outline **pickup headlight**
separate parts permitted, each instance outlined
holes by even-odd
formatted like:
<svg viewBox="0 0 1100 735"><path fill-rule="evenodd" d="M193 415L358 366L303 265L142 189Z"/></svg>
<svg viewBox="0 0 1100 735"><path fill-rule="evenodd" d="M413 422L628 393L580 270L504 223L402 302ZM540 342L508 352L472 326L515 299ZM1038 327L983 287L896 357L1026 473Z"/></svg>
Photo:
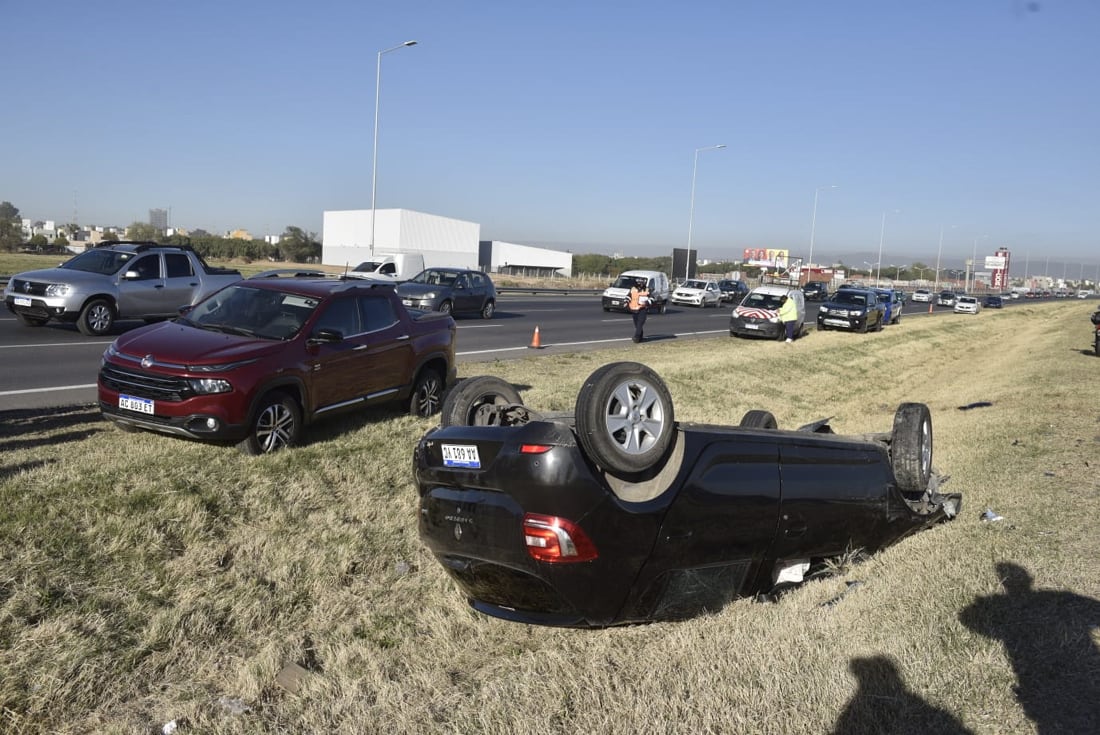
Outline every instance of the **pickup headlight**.
<svg viewBox="0 0 1100 735"><path fill-rule="evenodd" d="M197 393L204 394L209 394L230 392L232 387L229 381L222 379L204 378L202 379L189 379L188 381L193 390Z"/></svg>
<svg viewBox="0 0 1100 735"><path fill-rule="evenodd" d="M45 292L45 297L63 297L67 296L71 293L72 289L69 284L51 284L46 287Z"/></svg>
<svg viewBox="0 0 1100 735"><path fill-rule="evenodd" d="M819 312L822 313L826 313L828 312L828 308L823 305L819 307Z"/></svg>

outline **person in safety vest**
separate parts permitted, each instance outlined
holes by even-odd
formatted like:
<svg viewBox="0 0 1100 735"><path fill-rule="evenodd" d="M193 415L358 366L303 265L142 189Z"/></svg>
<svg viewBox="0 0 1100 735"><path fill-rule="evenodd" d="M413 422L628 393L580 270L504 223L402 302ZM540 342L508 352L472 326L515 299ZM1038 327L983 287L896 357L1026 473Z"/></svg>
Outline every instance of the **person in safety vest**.
<svg viewBox="0 0 1100 735"><path fill-rule="evenodd" d="M650 297L645 278L637 278L629 293L629 299L628 308L632 315L635 330L633 338L634 343L640 343L643 339L643 329L647 316Z"/></svg>
<svg viewBox="0 0 1100 735"><path fill-rule="evenodd" d="M778 310L778 317L785 327L786 335L786 343L792 343L794 338L794 332L798 317L797 306L794 300L787 296L783 296L780 302L780 306Z"/></svg>

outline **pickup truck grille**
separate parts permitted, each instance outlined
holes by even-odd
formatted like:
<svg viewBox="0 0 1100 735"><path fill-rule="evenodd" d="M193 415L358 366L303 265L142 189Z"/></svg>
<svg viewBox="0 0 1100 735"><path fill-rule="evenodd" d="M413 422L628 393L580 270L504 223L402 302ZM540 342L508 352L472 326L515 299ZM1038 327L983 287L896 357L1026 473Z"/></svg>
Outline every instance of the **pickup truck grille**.
<svg viewBox="0 0 1100 735"><path fill-rule="evenodd" d="M152 399L157 401L180 402L196 395L186 380L133 370L126 369L107 363L101 370L99 376L100 383L108 389L128 395Z"/></svg>
<svg viewBox="0 0 1100 735"><path fill-rule="evenodd" d="M46 289L48 284L21 279L12 279L10 290L12 294L35 296L45 296Z"/></svg>

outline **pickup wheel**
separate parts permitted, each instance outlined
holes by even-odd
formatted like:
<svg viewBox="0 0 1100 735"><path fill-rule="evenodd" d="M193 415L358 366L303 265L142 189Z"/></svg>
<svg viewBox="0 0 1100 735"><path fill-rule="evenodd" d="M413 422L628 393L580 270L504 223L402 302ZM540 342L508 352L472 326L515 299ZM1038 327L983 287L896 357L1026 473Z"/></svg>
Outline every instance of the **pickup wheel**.
<svg viewBox="0 0 1100 735"><path fill-rule="evenodd" d="M651 368L636 362L615 362L601 367L589 376L578 393L575 409L576 433L581 446L594 462L614 474L629 476L645 472L657 466L666 458L675 434L674 411L670 393L665 383Z"/></svg>
<svg viewBox="0 0 1100 735"><path fill-rule="evenodd" d="M902 403L895 412L890 450L891 462L895 477L901 490L907 492L923 492L928 486L932 473L932 458L933 438L930 412L927 406L921 403Z"/></svg>
<svg viewBox="0 0 1100 735"><path fill-rule="evenodd" d="M506 381L496 376L475 376L459 382L449 391L444 399L441 412L441 426L490 426L501 425L499 408L508 405L523 405L523 401L515 387Z"/></svg>
<svg viewBox="0 0 1100 735"><path fill-rule="evenodd" d="M275 392L265 396L261 401L252 422L248 436L238 443L238 449L243 453L249 455L265 454L296 445L300 439L302 428L301 411L296 401L284 392Z"/></svg>
<svg viewBox="0 0 1100 735"><path fill-rule="evenodd" d="M16 314L17 318L23 325L33 327L40 327L44 325L49 321L49 317L41 317L33 316L17 312Z"/></svg>
<svg viewBox="0 0 1100 735"><path fill-rule="evenodd" d="M445 300L440 304L439 311L444 314L451 314L453 306L451 300Z"/></svg>
<svg viewBox="0 0 1100 735"><path fill-rule="evenodd" d="M89 301L80 313L76 323L80 332L87 336L102 336L108 333L114 325L115 317L115 311L113 306L108 300L100 298Z"/></svg>
<svg viewBox="0 0 1100 735"><path fill-rule="evenodd" d="M495 312L495 301L487 301L483 307L481 311L481 317L484 319L491 319Z"/></svg>
<svg viewBox="0 0 1100 735"><path fill-rule="evenodd" d="M766 410L748 410L740 421L739 426L745 428L774 429L778 428L777 422L773 414Z"/></svg>
<svg viewBox="0 0 1100 735"><path fill-rule="evenodd" d="M425 418L432 416L440 410L444 386L443 381L437 370L433 368L424 368L417 378L409 402L409 413L414 416Z"/></svg>

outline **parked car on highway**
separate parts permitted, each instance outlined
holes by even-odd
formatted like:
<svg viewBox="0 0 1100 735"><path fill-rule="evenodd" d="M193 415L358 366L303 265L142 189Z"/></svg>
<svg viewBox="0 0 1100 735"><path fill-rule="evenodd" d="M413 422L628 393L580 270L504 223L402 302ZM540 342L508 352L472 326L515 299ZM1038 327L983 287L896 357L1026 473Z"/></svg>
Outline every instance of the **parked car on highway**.
<svg viewBox="0 0 1100 735"><path fill-rule="evenodd" d="M937 298L937 305L944 306L954 306L958 297L956 293L952 291L942 291Z"/></svg>
<svg viewBox="0 0 1100 735"><path fill-rule="evenodd" d="M840 289L830 296L829 300L820 306L817 317L818 330L841 329L864 333L870 330L881 331L885 323L885 311L875 290L864 288L846 287Z"/></svg>
<svg viewBox="0 0 1100 735"><path fill-rule="evenodd" d="M911 299L914 302L921 302L928 303L932 301L932 293L926 289L916 289L913 293Z"/></svg>
<svg viewBox="0 0 1100 735"><path fill-rule="evenodd" d="M799 288L780 285L763 285L752 289L739 305L735 307L731 313L729 328L732 337L761 337L781 340L786 338L785 328L778 318L778 311L782 297L787 296L795 302L798 317L795 328L796 337L802 335L806 314L805 297Z"/></svg>
<svg viewBox="0 0 1100 735"><path fill-rule="evenodd" d="M647 311L651 313L655 311L661 314L665 314L671 294L670 284L667 274L658 271L638 270L630 270L622 273L601 295L602 307L605 312L616 311L629 311L629 292L639 278L645 279L650 300Z"/></svg>
<svg viewBox="0 0 1100 735"><path fill-rule="evenodd" d="M671 297L672 303L694 306L702 308L709 306L718 307L722 300L717 282L697 279L688 279L674 290Z"/></svg>
<svg viewBox="0 0 1100 735"><path fill-rule="evenodd" d="M962 295L958 297L952 310L956 313L965 313L978 314L981 308L981 305L977 298L973 296Z"/></svg>
<svg viewBox="0 0 1100 735"><path fill-rule="evenodd" d="M806 301L825 301L828 295L828 283L821 281L809 281L801 288Z"/></svg>
<svg viewBox="0 0 1100 735"><path fill-rule="evenodd" d="M491 277L481 271L456 268L430 268L422 271L409 280L396 285L396 293L407 308L437 311L447 314L473 313L490 320L495 312L496 292Z"/></svg>
<svg viewBox="0 0 1100 735"><path fill-rule="evenodd" d="M730 303L734 305L740 304L744 297L750 290L747 284L742 281L733 279L722 279L717 282L718 287L721 294L721 299L723 303Z"/></svg>
<svg viewBox="0 0 1100 735"><path fill-rule="evenodd" d="M102 414L126 432L141 429L215 443L236 443L245 454L266 453L299 443L305 426L335 413L391 401L402 402L413 415L428 416L438 411L444 391L455 380L455 322L448 314L406 310L390 285L358 279L295 278L253 278L231 285L188 309L176 320L141 327L119 337L105 350L98 378L98 400Z"/></svg>
<svg viewBox="0 0 1100 735"><path fill-rule="evenodd" d="M985 297L983 304L984 307L991 308L1003 308L1004 302L1003 297L995 295L990 295Z"/></svg>
<svg viewBox="0 0 1100 735"><path fill-rule="evenodd" d="M737 427L676 422L670 389L654 371L640 363L616 362L595 370L578 391L574 413L540 413L525 406L516 387L491 375L460 381L444 401L440 426L424 435L414 450L413 464L419 499L418 525L420 538L478 612L528 624L591 627L683 618L717 610L733 598L799 582L831 559L856 549L871 553L959 514L962 495L942 493L943 477L932 468L932 418L924 403L902 403L894 413L890 431L840 437L823 418L793 430L780 430L774 417L763 409L748 410Z"/></svg>
<svg viewBox="0 0 1100 735"><path fill-rule="evenodd" d="M876 288L874 290L884 311L884 323L888 325L900 323L904 305L897 291L887 288Z"/></svg>
<svg viewBox="0 0 1100 735"><path fill-rule="evenodd" d="M108 241L75 256L56 268L19 273L11 278L4 292L5 303L23 325L35 327L43 326L52 319L75 324L82 333L89 336L101 336L109 333L117 320L133 319L156 320L175 316L181 307L193 304L210 294L242 278L238 270L210 267L190 246L163 245L153 242Z"/></svg>

